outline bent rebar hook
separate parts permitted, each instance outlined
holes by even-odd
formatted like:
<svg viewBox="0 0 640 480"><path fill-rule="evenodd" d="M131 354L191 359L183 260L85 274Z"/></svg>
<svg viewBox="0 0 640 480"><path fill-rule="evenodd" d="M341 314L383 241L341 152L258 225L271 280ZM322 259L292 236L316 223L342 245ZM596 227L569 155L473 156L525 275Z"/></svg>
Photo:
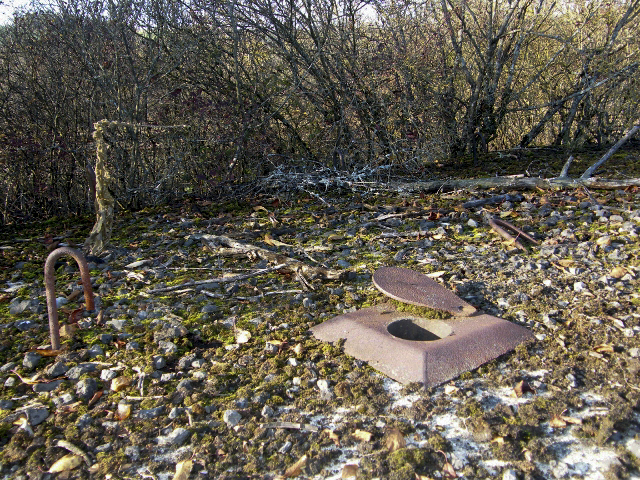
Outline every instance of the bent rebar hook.
<svg viewBox="0 0 640 480"><path fill-rule="evenodd" d="M91 285L89 270L87 262L84 256L80 251L67 247L62 247L51 252L46 261L44 271L44 275L47 303L51 344L52 350L58 350L60 347L59 325L55 291L55 271L54 267L56 260L65 255L69 255L73 257L78 264L80 270L84 293L85 301L85 310L92 311L95 309L94 296Z"/></svg>

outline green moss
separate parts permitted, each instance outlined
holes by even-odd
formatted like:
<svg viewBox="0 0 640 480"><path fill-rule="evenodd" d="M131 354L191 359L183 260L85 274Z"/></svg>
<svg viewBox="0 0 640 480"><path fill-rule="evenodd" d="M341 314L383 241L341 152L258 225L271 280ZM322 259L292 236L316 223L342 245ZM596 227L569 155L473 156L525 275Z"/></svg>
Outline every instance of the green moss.
<svg viewBox="0 0 640 480"><path fill-rule="evenodd" d="M440 310L403 303L393 299L389 300L393 305L397 311L414 315L420 317L434 319L447 319L453 316L448 312Z"/></svg>

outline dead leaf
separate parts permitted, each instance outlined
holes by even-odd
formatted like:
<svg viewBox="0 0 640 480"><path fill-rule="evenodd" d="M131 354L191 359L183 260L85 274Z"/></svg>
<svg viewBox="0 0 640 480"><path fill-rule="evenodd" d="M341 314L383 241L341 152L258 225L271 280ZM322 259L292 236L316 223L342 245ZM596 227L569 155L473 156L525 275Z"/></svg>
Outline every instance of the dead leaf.
<svg viewBox="0 0 640 480"><path fill-rule="evenodd" d="M188 479L193 466L192 460L185 460L177 463L176 470L173 480L186 480Z"/></svg>
<svg viewBox="0 0 640 480"><path fill-rule="evenodd" d="M569 267L573 266L576 262L574 260L570 259L561 259L557 261L558 264L564 267Z"/></svg>
<svg viewBox="0 0 640 480"><path fill-rule="evenodd" d="M517 397L520 397L526 393L530 392L531 393L535 394L536 392L526 381L522 380L514 387L514 391Z"/></svg>
<svg viewBox="0 0 640 480"><path fill-rule="evenodd" d="M550 426L553 428L563 428L567 426L567 422L563 419L561 415L553 415L552 419L550 421Z"/></svg>
<svg viewBox="0 0 640 480"><path fill-rule="evenodd" d="M67 338L71 338L74 334L77 329L77 325L69 325L65 324L60 327L59 332L60 337Z"/></svg>
<svg viewBox="0 0 640 480"><path fill-rule="evenodd" d="M33 348L28 351L37 353L42 356L47 357L53 357L58 355L62 353L63 352L62 350L44 349Z"/></svg>
<svg viewBox="0 0 640 480"><path fill-rule="evenodd" d="M284 474L285 478L295 477L301 474L302 470L305 466L308 458L306 454L305 454L296 462L288 468L286 470Z"/></svg>
<svg viewBox="0 0 640 480"><path fill-rule="evenodd" d="M259 211L263 211L267 213L268 215L269 211L263 206L259 205L253 207L253 210L257 212Z"/></svg>
<svg viewBox="0 0 640 480"><path fill-rule="evenodd" d="M325 432L338 448L340 445L340 439L338 435L334 432L333 431L328 429L324 429L323 432Z"/></svg>
<svg viewBox="0 0 640 480"><path fill-rule="evenodd" d="M87 405L89 407L93 405L95 403L101 398L103 394L103 390L98 390L89 401Z"/></svg>
<svg viewBox="0 0 640 480"><path fill-rule="evenodd" d="M343 235L334 233L328 236L327 239L330 242L336 242L340 241L344 239Z"/></svg>
<svg viewBox="0 0 640 480"><path fill-rule="evenodd" d="M5 303L9 302L11 298L9 294L3 294L1 295L0 296L0 303Z"/></svg>
<svg viewBox="0 0 640 480"><path fill-rule="evenodd" d="M129 377L124 376L120 376L113 379L111 383L111 390L115 392L118 392L126 388L131 385L132 379Z"/></svg>
<svg viewBox="0 0 640 480"><path fill-rule="evenodd" d="M348 464L343 467L341 478L343 479L352 478L357 478L358 466L359 465L352 464Z"/></svg>
<svg viewBox="0 0 640 480"><path fill-rule="evenodd" d="M120 421L125 420L131 415L132 406L129 404L119 403L118 406L116 414L116 419Z"/></svg>
<svg viewBox="0 0 640 480"><path fill-rule="evenodd" d="M66 298L67 301L70 302L74 301L77 298L82 294L82 290L80 290L78 289L71 292Z"/></svg>
<svg viewBox="0 0 640 480"><path fill-rule="evenodd" d="M527 449L523 449L523 451L522 452L526 461L531 462L533 458L532 452L531 451Z"/></svg>
<svg viewBox="0 0 640 480"><path fill-rule="evenodd" d="M390 453L392 453L402 448L406 447L406 442L403 435L397 428L393 428L388 432L385 443L387 448Z"/></svg>
<svg viewBox="0 0 640 480"><path fill-rule="evenodd" d="M266 233L264 239L265 237L265 243L272 246L281 247L292 247L292 245L287 244L278 240L272 238L272 236L268 233Z"/></svg>
<svg viewBox="0 0 640 480"><path fill-rule="evenodd" d="M494 443L498 445L503 445L505 441L503 436L497 436L490 441L490 443Z"/></svg>
<svg viewBox="0 0 640 480"><path fill-rule="evenodd" d="M362 430L357 429L353 434L353 436L357 439L361 441L368 442L370 442L373 436L373 434L369 432Z"/></svg>
<svg viewBox="0 0 640 480"><path fill-rule="evenodd" d="M48 473L56 473L73 470L82 464L83 460L81 456L72 454L69 454L64 456L57 461L52 465L48 471Z"/></svg>
<svg viewBox="0 0 640 480"><path fill-rule="evenodd" d="M30 385L34 385L38 383L48 383L48 381L46 380L41 380L37 378L40 376L40 373L36 373L32 378L27 378L23 377L15 370L10 370L25 384Z"/></svg>
<svg viewBox="0 0 640 480"><path fill-rule="evenodd" d="M80 307L72 311L68 318L69 325L70 324L77 324L77 322L81 319L82 315L84 312L84 307Z"/></svg>
<svg viewBox="0 0 640 480"><path fill-rule="evenodd" d="M449 479L452 478L458 478L458 476L454 468L451 463L450 464L445 453L441 450L437 451L443 454L445 461L445 463L443 467L443 478Z"/></svg>
<svg viewBox="0 0 640 480"><path fill-rule="evenodd" d="M606 344L603 344L596 346L593 350L598 353L614 353L614 349L612 345Z"/></svg>

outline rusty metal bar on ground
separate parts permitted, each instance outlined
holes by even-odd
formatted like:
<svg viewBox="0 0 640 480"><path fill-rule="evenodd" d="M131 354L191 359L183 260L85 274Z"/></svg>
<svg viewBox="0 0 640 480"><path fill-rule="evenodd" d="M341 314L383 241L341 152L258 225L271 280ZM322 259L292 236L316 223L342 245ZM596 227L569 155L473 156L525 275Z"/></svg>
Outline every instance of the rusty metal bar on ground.
<svg viewBox="0 0 640 480"><path fill-rule="evenodd" d="M65 255L69 255L75 259L78 264L80 270L84 293L85 301L85 310L92 311L95 309L94 296L91 285L89 270L87 262L84 256L80 251L67 247L62 247L53 251L47 258L44 270L44 275L46 294L51 342L51 348L55 350L60 348L59 324L55 291L55 271L54 266L56 261L61 257Z"/></svg>

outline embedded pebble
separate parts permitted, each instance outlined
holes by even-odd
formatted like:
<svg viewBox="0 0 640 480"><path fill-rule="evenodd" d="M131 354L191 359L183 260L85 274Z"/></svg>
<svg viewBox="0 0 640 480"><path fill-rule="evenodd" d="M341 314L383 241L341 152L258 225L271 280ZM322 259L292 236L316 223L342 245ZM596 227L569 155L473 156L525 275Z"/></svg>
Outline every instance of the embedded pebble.
<svg viewBox="0 0 640 480"><path fill-rule="evenodd" d="M97 391L98 388L96 380L92 378L86 378L79 381L76 385L76 394L82 401L86 402L90 400Z"/></svg>
<svg viewBox="0 0 640 480"><path fill-rule="evenodd" d="M225 410L223 417L224 422L230 427L234 427L235 426L241 421L242 417L240 413L239 413L235 410Z"/></svg>
<svg viewBox="0 0 640 480"><path fill-rule="evenodd" d="M35 369L39 363L42 357L38 353L34 352L27 352L24 357L22 365L28 371Z"/></svg>
<svg viewBox="0 0 640 480"><path fill-rule="evenodd" d="M43 422L48 418L49 414L49 410L44 407L38 407L34 408L28 408L24 410L31 426L36 426Z"/></svg>
<svg viewBox="0 0 640 480"><path fill-rule="evenodd" d="M158 444L162 446L164 445L177 446L182 444L191 436L191 432L184 428L179 427L174 430L169 434L165 436L160 436L156 439Z"/></svg>

